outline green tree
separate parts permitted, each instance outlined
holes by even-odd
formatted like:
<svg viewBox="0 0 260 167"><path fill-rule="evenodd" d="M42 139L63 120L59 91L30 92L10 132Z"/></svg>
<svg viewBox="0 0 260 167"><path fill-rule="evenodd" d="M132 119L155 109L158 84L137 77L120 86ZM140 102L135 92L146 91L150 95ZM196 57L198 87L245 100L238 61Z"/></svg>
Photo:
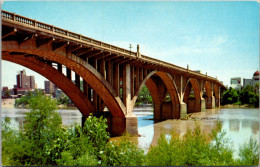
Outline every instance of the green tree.
<svg viewBox="0 0 260 167"><path fill-rule="evenodd" d="M152 98L148 89L146 86L143 86L143 87L140 92L136 101L136 105L147 104L152 104L153 100L152 102Z"/></svg>
<svg viewBox="0 0 260 167"><path fill-rule="evenodd" d="M248 104L255 107L259 107L259 91L255 91L258 90L259 90L259 84L256 84L255 87L248 85L242 89L240 97L242 103L244 104Z"/></svg>
<svg viewBox="0 0 260 167"><path fill-rule="evenodd" d="M69 97L64 94L62 94L57 100L59 104L64 104L65 105L69 104L70 100L71 99L67 98Z"/></svg>
<svg viewBox="0 0 260 167"><path fill-rule="evenodd" d="M239 94L240 96L239 90L234 89L230 87L230 89L225 91L222 95L222 103L223 105L228 104L232 104L237 102L241 99L239 99Z"/></svg>
<svg viewBox="0 0 260 167"><path fill-rule="evenodd" d="M16 107L20 105L25 106L26 106L30 103L29 102L31 99L32 98L38 95L43 95L43 92L41 90L35 89L35 90L34 92L30 91L28 91L25 95L20 98L15 100L15 105Z"/></svg>
<svg viewBox="0 0 260 167"><path fill-rule="evenodd" d="M5 90L4 94L4 98L5 96L6 98L10 96L10 92L7 88L7 90Z"/></svg>

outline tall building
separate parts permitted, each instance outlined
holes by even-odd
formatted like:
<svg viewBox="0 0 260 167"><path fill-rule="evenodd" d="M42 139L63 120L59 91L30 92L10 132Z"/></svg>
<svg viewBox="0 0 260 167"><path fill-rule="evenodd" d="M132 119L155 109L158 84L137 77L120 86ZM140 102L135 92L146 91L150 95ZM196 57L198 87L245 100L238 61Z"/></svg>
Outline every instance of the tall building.
<svg viewBox="0 0 260 167"><path fill-rule="evenodd" d="M241 77L234 77L236 78L231 78L231 82L229 83L231 83L231 87L234 89L241 89L242 88L241 81Z"/></svg>
<svg viewBox="0 0 260 167"><path fill-rule="evenodd" d="M35 81L34 76L27 76L25 70L21 71L20 71L16 77L17 77L17 88L24 89L35 89Z"/></svg>
<svg viewBox="0 0 260 167"><path fill-rule="evenodd" d="M35 88L35 80L34 76L27 76L25 70L21 71L20 70L16 76L17 81L17 85L14 85L14 93L15 95L20 94L24 94L29 90L34 90Z"/></svg>
<svg viewBox="0 0 260 167"><path fill-rule="evenodd" d="M259 82L259 71L257 70L253 75L252 79L245 79L244 77L243 82L243 87L247 86L248 85L255 86L257 82L258 84Z"/></svg>
<svg viewBox="0 0 260 167"><path fill-rule="evenodd" d="M48 81L44 81L45 89L45 94L51 94L55 93L55 86L52 82Z"/></svg>

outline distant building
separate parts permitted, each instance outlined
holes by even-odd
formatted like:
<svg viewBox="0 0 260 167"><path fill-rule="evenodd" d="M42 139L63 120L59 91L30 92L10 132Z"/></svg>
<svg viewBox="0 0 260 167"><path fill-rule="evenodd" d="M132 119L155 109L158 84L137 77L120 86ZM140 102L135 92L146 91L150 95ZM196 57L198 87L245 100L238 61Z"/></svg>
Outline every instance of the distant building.
<svg viewBox="0 0 260 167"><path fill-rule="evenodd" d="M28 90L33 91L35 88L35 80L34 76L27 76L25 70L21 71L19 71L17 76L16 74L17 83L18 84L14 85L14 93L15 95L20 94L25 94Z"/></svg>
<svg viewBox="0 0 260 167"><path fill-rule="evenodd" d="M243 82L243 87L246 87L248 85L255 86L257 82L258 84L259 82L259 71L257 70L253 75L252 79L245 79L244 77Z"/></svg>
<svg viewBox="0 0 260 167"><path fill-rule="evenodd" d="M45 94L54 94L55 92L55 86L52 82L48 81L44 81L45 89Z"/></svg>
<svg viewBox="0 0 260 167"><path fill-rule="evenodd" d="M9 98L7 97L6 97L6 93L5 93L8 89L8 87L3 87L2 90L2 95L1 93L3 99L4 98Z"/></svg>
<svg viewBox="0 0 260 167"><path fill-rule="evenodd" d="M241 77L234 77L236 78L231 78L231 82L229 83L231 83L231 87L234 89L241 89L242 88L241 81Z"/></svg>

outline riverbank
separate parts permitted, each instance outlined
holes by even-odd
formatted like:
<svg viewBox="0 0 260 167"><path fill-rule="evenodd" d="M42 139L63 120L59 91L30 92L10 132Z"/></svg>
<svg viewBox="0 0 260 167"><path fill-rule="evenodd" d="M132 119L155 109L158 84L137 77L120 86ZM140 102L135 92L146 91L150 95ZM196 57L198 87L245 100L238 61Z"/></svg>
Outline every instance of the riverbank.
<svg viewBox="0 0 260 167"><path fill-rule="evenodd" d="M15 102L16 99L2 99L1 103L1 107L4 108L14 108L23 109L27 109L27 107L24 107L21 105L17 107L14 106ZM58 105L57 107L58 109L73 110L79 110L75 107L72 107L64 105L60 104L62 105Z"/></svg>
<svg viewBox="0 0 260 167"><path fill-rule="evenodd" d="M14 108L15 100L16 99L1 99L1 107L4 108Z"/></svg>
<svg viewBox="0 0 260 167"><path fill-rule="evenodd" d="M246 108L251 108L255 109L253 108L257 109L257 107L253 107L248 105L248 104L241 105L235 104L228 104L226 105L221 105L220 109L221 108L229 108L230 109L235 108L233 109L241 108L248 109Z"/></svg>

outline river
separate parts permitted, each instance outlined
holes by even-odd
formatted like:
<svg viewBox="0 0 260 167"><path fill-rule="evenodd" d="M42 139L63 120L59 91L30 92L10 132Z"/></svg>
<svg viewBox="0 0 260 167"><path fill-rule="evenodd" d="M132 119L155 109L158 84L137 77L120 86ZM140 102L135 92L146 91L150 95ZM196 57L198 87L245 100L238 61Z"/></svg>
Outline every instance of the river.
<svg viewBox="0 0 260 167"><path fill-rule="evenodd" d="M216 125L218 120L222 123L222 131L226 131L226 138L228 138L232 146L235 151L234 156L237 157L237 153L240 145L248 141L251 136L256 139L259 145L259 122L260 124L259 115L259 109L210 109L205 112L195 113L191 115L192 119L184 120L168 120L156 123L152 120L153 116L152 110L148 108L135 108L134 112L138 119L138 133L142 136L138 137L138 141L139 147L143 148L147 152L150 145L155 145L162 132L165 134L167 138L170 138L170 135L173 130L182 137L188 129L192 129L198 124L201 128L203 133L210 133L212 129L214 129ZM23 124L25 113L29 111L25 109L9 108L2 108L2 120L7 116L11 118L11 123L13 128L17 129L23 126ZM58 110L63 120L63 124L68 125L75 123L75 122L81 124L81 120L82 114L77 110Z"/></svg>

